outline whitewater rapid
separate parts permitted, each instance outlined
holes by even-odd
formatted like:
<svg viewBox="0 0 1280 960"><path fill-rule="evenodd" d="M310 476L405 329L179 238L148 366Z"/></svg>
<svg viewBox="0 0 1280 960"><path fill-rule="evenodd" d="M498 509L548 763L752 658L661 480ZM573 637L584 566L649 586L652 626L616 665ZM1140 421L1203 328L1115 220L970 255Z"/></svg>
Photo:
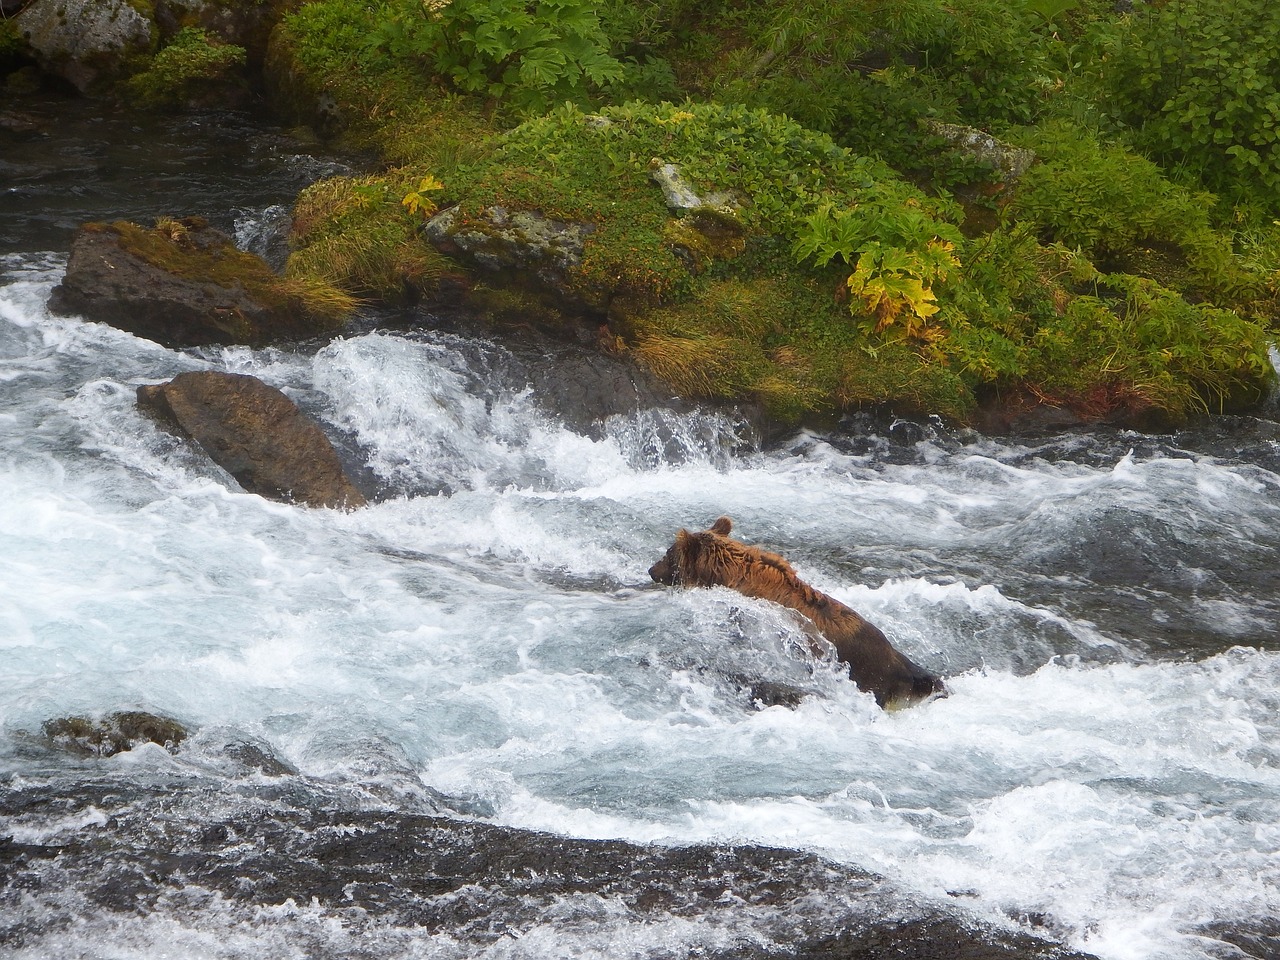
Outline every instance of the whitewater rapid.
<svg viewBox="0 0 1280 960"><path fill-rule="evenodd" d="M217 746L231 736L261 744L298 774L372 807L432 812L442 798L487 821L586 838L769 845L809 851L886 876L921 898L947 899L996 924L1030 925L1107 960L1188 960L1229 955L1217 934L1280 917L1280 656L1274 650L1280 498L1276 461L1186 450L1171 438L1074 435L1019 445L919 424L827 437L807 433L765 450L732 414L637 411L577 433L546 408L500 345L432 331L366 332L311 350L168 350L102 326L47 313L61 256L9 255L0 278L0 781L14 787L87 775L86 762L28 746L45 719L139 708L178 719L196 733L176 756L152 746L93 763L94 777L227 777ZM353 513L295 508L243 493L228 476L136 411L135 387L206 367L251 373L283 389L321 421L382 494L379 502ZM875 621L909 657L946 677L952 696L918 709L883 714L829 662L814 661L790 613L722 590L672 591L650 585L645 572L682 526L700 529L725 513L739 536L788 555L802 576ZM55 928L18 956L81 950L104 956L237 956L251 948L210 911L111 921L112 950L95 934ZM89 821L53 815L7 824L24 841L82 830ZM796 708L753 703L746 683L764 677L807 693ZM312 920L282 915L262 920L257 948ZM412 938L383 945L387 956L449 955ZM509 955L558 955L530 940Z"/></svg>

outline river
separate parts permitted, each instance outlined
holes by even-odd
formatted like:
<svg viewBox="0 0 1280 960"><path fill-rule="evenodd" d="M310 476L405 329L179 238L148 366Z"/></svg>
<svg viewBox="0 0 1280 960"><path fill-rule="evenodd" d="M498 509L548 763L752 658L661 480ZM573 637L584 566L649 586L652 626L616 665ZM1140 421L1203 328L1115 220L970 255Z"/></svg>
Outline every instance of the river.
<svg viewBox="0 0 1280 960"><path fill-rule="evenodd" d="M301 186L344 165L244 116L211 115L145 122L78 103L32 101L0 139L0 839L0 951L15 957L634 957L929 956L927 952L856 953L857 930L914 929L947 919L995 947L1035 935L1108 960L1280 957L1280 431L1275 404L1256 417L1214 418L1159 437L1111 429L1002 440L925 421L866 416L762 445L732 412L641 409L577 427L539 394L539 370L499 342L433 329L428 319L376 326L310 348L169 350L108 327L47 312L75 226L86 220L203 214L248 247L279 256L278 226ZM135 387L201 368L251 373L283 389L324 425L381 496L353 513L282 506L254 496L136 410ZM737 536L786 555L806 579L872 619L911 659L948 678L948 699L885 714L829 662L815 661L787 611L721 589L676 591L650 584L646 572L681 528L700 529L729 514ZM174 754L150 744L106 758L72 755L40 734L45 720L139 709L179 720L191 733ZM753 701L750 683L763 678L805 694L791 707ZM459 851L505 865L467 873ZM414 853L438 858L415 874Z"/></svg>

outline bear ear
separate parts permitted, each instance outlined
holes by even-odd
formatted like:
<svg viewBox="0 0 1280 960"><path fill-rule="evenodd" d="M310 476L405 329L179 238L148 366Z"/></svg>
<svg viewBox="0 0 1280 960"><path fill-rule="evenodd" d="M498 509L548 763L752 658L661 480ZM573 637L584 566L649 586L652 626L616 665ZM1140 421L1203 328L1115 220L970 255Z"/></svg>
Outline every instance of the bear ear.
<svg viewBox="0 0 1280 960"><path fill-rule="evenodd" d="M714 533L721 536L726 536L731 532L732 526L732 520L726 516L722 516L716 520L714 524L710 527L710 532Z"/></svg>

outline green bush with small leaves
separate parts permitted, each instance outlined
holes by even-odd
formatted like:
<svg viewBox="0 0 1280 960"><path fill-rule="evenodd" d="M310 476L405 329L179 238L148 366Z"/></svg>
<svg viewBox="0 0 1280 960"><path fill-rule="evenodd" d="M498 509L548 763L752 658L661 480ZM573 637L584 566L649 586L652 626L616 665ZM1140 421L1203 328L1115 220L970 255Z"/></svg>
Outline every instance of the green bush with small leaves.
<svg viewBox="0 0 1280 960"><path fill-rule="evenodd" d="M1161 5L1145 4L1132 15L1106 61L1107 105L1131 130L1134 143L1168 163L1184 165L1212 189L1235 199L1258 193L1280 201L1280 58L1276 54L1276 39L1280 34L1280 7L1268 0L1169 0Z"/></svg>
<svg viewBox="0 0 1280 960"><path fill-rule="evenodd" d="M1019 143L1033 148L1041 159L1021 177L1008 211L1022 221L1036 226L1047 240L1081 250L1088 257L1114 261L1130 272L1141 266L1166 285L1201 298L1248 309L1252 303L1274 295L1278 280L1274 264L1250 263L1236 255L1230 238L1214 229L1212 218L1217 198L1174 182L1153 162L1121 144L1103 144L1087 131L1068 123L1053 123L1017 134Z"/></svg>
<svg viewBox="0 0 1280 960"><path fill-rule="evenodd" d="M1170 182L1155 164L1122 145L1103 145L1087 131L1066 123L1056 123L1023 133L1015 139L1036 151L1039 160L1019 179L1010 210L1016 217L1037 224L1050 240L1081 249L1088 256L1113 255L1140 241L1176 243L1188 232L1208 228L1213 196L1194 192Z"/></svg>
<svg viewBox="0 0 1280 960"><path fill-rule="evenodd" d="M1122 274L1098 274L1088 290L1068 300L1057 323L1036 330L1031 376L1048 389L1083 390L1094 384L1118 383L1177 418L1198 412L1217 412L1261 401L1273 377L1268 355L1269 339L1265 330L1235 313L1205 304L1193 304L1148 278Z"/></svg>

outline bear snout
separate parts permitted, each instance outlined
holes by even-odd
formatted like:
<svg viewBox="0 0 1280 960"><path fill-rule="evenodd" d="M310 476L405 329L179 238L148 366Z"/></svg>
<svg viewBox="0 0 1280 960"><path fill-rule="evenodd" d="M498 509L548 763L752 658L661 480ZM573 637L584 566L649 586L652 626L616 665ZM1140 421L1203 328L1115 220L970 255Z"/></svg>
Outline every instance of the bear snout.
<svg viewBox="0 0 1280 960"><path fill-rule="evenodd" d="M650 567L649 574L652 580L669 586L674 584L674 580L672 574L672 565L665 557Z"/></svg>

